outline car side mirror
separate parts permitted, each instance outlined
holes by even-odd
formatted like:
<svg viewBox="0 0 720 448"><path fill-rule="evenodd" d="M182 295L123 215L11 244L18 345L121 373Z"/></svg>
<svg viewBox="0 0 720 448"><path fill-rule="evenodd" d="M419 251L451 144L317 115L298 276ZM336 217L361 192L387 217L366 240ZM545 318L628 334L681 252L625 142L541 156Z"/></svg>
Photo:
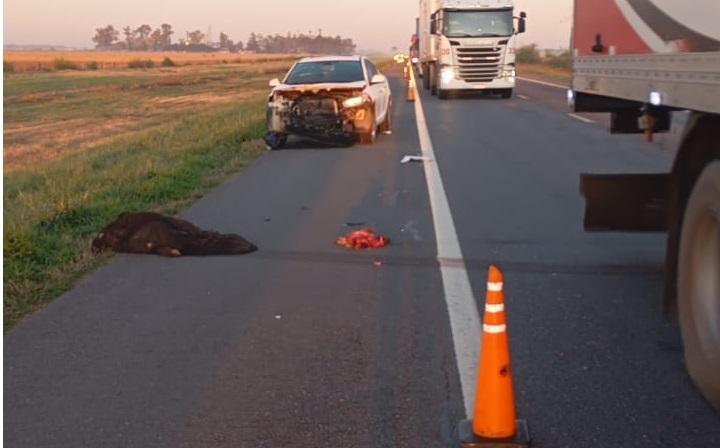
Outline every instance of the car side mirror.
<svg viewBox="0 0 720 448"><path fill-rule="evenodd" d="M527 16L525 12L521 12L518 21L518 27L517 34L525 33L526 29L526 18Z"/></svg>
<svg viewBox="0 0 720 448"><path fill-rule="evenodd" d="M384 75L380 74L375 74L371 79L370 85L371 84L372 85L387 82L387 78Z"/></svg>
<svg viewBox="0 0 720 448"><path fill-rule="evenodd" d="M275 87L281 84L278 78L274 78L269 81L269 86L271 87Z"/></svg>

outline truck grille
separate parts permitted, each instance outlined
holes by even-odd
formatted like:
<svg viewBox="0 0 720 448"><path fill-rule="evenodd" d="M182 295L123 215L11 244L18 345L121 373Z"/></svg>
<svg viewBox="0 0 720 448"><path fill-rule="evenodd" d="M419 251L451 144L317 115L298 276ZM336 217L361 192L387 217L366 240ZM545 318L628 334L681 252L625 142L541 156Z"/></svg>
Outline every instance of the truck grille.
<svg viewBox="0 0 720 448"><path fill-rule="evenodd" d="M499 69L501 62L501 47L462 47L456 48L459 67L459 78L467 82L488 82L499 77Z"/></svg>

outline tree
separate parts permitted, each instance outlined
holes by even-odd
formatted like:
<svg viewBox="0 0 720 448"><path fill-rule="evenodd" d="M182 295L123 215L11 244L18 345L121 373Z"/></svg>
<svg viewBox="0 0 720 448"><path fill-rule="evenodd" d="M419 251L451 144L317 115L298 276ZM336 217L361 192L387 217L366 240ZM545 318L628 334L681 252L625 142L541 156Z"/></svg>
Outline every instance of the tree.
<svg viewBox="0 0 720 448"><path fill-rule="evenodd" d="M149 37L150 48L154 51L158 51L162 49L161 42L162 37L162 33L161 29L157 28L159 29L155 29Z"/></svg>
<svg viewBox="0 0 720 448"><path fill-rule="evenodd" d="M133 50L135 45L134 44L135 40L134 33L131 27L130 26L126 26L123 28L123 32L125 36L125 41L127 50Z"/></svg>
<svg viewBox="0 0 720 448"><path fill-rule="evenodd" d="M258 43L256 34L253 32L251 32L248 40L245 46L246 51L256 52L260 51L260 47Z"/></svg>
<svg viewBox="0 0 720 448"><path fill-rule="evenodd" d="M172 42L171 37L174 33L171 25L167 24L161 24L161 35L159 44L161 49L165 49L171 46Z"/></svg>
<svg viewBox="0 0 720 448"><path fill-rule="evenodd" d="M92 39L95 43L97 48L104 48L111 47L118 39L119 33L111 24L103 28L96 28L96 35Z"/></svg>
<svg viewBox="0 0 720 448"><path fill-rule="evenodd" d="M187 36L189 43L193 45L197 45L202 44L205 37L205 34L198 30L194 30L196 31L189 32Z"/></svg>
<svg viewBox="0 0 720 448"><path fill-rule="evenodd" d="M136 38L140 47L145 50L149 50L151 46L149 40L150 33L152 32L152 28L147 24L143 24L134 31L137 37Z"/></svg>
<svg viewBox="0 0 720 448"><path fill-rule="evenodd" d="M234 47L233 42L224 32L221 32L219 36L219 40L220 48L230 50Z"/></svg>
<svg viewBox="0 0 720 448"><path fill-rule="evenodd" d="M244 45L242 41L239 41L235 43L234 50L235 52L239 52L244 51Z"/></svg>

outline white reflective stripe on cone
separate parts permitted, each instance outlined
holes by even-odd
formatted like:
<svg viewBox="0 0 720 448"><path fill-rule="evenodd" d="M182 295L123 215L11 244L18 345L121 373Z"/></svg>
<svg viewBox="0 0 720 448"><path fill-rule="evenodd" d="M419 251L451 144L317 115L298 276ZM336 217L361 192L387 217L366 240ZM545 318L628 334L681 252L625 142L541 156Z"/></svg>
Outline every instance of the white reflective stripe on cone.
<svg viewBox="0 0 720 448"><path fill-rule="evenodd" d="M506 325L504 324L496 325L484 324L483 326L483 330L485 333L489 333L494 334L501 333L506 331Z"/></svg>
<svg viewBox="0 0 720 448"><path fill-rule="evenodd" d="M496 313L503 312L504 310L504 304L486 304L485 307L485 311L491 313Z"/></svg>
<svg viewBox="0 0 720 448"><path fill-rule="evenodd" d="M503 283L501 282L487 282L487 290L493 292L499 292L503 290Z"/></svg>

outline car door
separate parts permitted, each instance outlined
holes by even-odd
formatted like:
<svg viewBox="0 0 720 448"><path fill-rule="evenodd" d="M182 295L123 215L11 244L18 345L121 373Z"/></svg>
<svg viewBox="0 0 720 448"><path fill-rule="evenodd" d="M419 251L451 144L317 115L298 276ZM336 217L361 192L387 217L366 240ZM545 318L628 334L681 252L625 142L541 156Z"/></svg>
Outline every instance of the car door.
<svg viewBox="0 0 720 448"><path fill-rule="evenodd" d="M376 123L380 123L384 119L387 112L389 97L389 87L387 82L375 84L370 84L368 89L375 104L375 113ZM372 62L365 58L364 63L369 84L373 77L373 76L379 73L377 69Z"/></svg>

